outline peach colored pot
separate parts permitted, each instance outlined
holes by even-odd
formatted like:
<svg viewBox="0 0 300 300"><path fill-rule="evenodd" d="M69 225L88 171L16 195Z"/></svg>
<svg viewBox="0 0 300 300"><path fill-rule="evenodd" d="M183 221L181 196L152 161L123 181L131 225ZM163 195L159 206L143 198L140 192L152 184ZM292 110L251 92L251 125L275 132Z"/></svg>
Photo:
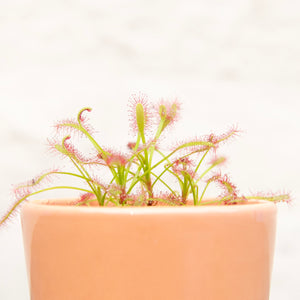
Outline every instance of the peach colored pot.
<svg viewBox="0 0 300 300"><path fill-rule="evenodd" d="M96 299L127 300L191 300L195 299L206 300L269 300L269 293L274 245L276 221L276 208L274 204L266 201L252 201L248 204L227 206L183 207L129 207L125 208L107 207L79 207L58 205L69 201L57 201L56 205L49 205L49 201L27 202L22 209L22 223L26 258L31 296L31 300L91 300Z"/></svg>

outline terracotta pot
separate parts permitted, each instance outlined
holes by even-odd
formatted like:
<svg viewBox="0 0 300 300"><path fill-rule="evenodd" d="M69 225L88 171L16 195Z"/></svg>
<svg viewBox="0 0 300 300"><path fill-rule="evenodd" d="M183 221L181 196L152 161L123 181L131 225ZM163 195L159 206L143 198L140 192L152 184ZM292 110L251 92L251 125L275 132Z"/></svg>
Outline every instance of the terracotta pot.
<svg viewBox="0 0 300 300"><path fill-rule="evenodd" d="M95 299L130 300L177 300L191 300L195 299L208 300L269 300L269 293L274 245L276 221L276 208L274 204L266 201L252 201L248 204L224 206L180 207L129 207L125 208L107 207L76 207L68 205L69 201L63 200L49 206L49 201L32 201L25 204L22 209L22 223L26 258L31 296L31 300L91 300Z"/></svg>

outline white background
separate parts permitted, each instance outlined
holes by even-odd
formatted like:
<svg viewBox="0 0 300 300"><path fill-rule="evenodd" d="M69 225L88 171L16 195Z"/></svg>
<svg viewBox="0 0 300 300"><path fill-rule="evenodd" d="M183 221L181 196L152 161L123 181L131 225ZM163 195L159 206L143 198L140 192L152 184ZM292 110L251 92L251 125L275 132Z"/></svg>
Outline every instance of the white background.
<svg viewBox="0 0 300 300"><path fill-rule="evenodd" d="M299 280L300 276L299 206L300 128L299 114L300 106L300 2L295 0L228 0L174 1L118 0L106 1L84 0L0 1L0 212L10 204L12 184L31 178L41 171L57 164L58 160L48 156L45 144L52 132L51 127L54 121L74 116L81 107L92 106L91 121L98 130L100 139L104 144L125 145L128 139L127 130L127 101L131 93L139 91L147 93L150 99L177 96L183 104L182 117L175 135L183 137L223 130L236 123L245 133L223 150L230 156L227 168L243 194L258 191L291 191L294 201L293 206L279 205L277 240L270 300L300 300ZM29 300L20 224L18 218L0 231L0 300Z"/></svg>

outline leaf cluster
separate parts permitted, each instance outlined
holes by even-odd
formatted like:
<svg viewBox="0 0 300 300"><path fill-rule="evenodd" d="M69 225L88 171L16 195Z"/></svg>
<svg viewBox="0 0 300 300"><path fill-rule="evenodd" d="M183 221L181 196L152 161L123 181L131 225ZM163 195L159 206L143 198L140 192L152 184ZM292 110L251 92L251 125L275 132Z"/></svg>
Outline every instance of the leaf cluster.
<svg viewBox="0 0 300 300"><path fill-rule="evenodd" d="M290 202L290 194L245 196L239 194L237 188L230 180L227 174L222 175L220 171L210 174L225 162L225 157L217 156L217 150L223 143L238 135L239 129L233 128L221 135L210 134L201 138L197 138L181 142L174 147L165 151L161 150L158 143L161 137L178 119L180 108L178 101L169 102L163 101L156 106L150 106L145 96L140 94L132 97L130 104L130 114L131 125L135 133L135 141L128 143L128 152L124 153L110 150L95 139L91 126L87 123L86 114L91 112L92 108L84 108L79 111L76 119L63 121L56 124L56 128L59 133L68 133L60 140L49 140L50 147L57 153L71 162L72 170L60 171L56 169L45 172L26 183L18 185L14 190L15 200L13 204L0 220L0 225L5 223L25 200L32 196L48 191L58 189L70 189L80 191L81 195L74 205L89 205L94 201L100 206L121 206L186 205L191 203L195 206L213 204L226 205L246 202L250 198L263 199L275 202L281 201ZM55 185L43 187L43 183L53 175L73 177L82 181L84 186ZM83 155L74 144L73 133L78 133L89 141L93 149L93 155ZM222 193L212 201L204 201L204 197L208 188L213 182L221 188ZM101 182L98 177L93 174L104 167L111 178L106 182ZM211 161L204 163L210 153L215 158ZM159 182L165 188L164 192L156 186ZM154 127L154 131L149 129Z"/></svg>

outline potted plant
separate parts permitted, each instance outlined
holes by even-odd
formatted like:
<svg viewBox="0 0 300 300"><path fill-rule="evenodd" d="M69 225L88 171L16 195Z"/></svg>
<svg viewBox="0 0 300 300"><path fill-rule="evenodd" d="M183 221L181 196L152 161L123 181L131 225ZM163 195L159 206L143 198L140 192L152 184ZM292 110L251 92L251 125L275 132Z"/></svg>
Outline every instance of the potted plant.
<svg viewBox="0 0 300 300"><path fill-rule="evenodd" d="M130 104L131 112L131 126L136 134L136 141L128 143L128 151L124 153L110 149L97 142L85 116L92 110L84 107L78 114L77 119L65 120L56 124L58 134L63 133L63 138L48 140L51 149L70 161L73 169L65 171L56 169L48 171L15 188L15 200L11 207L0 219L1 226L22 206L21 214L25 252L31 296L33 300L78 299L146 299L268 300L274 247L276 219L276 201L290 202L289 194L244 196L239 194L237 189L226 174L214 172L226 159L217 155L218 148L239 133L238 128L233 128L221 135L211 134L179 143L166 152L159 146L160 138L177 119L180 106L177 101L171 102L162 101L156 106L150 106L143 94L132 96ZM36 200L27 201L28 198L53 189L67 189L78 190L82 195L77 199ZM90 142L94 151L87 156L82 154L73 142L75 132ZM66 176L84 184L42 186L54 176ZM216 183L222 190L220 195L212 199L204 199L207 188ZM102 173L105 168L110 177ZM210 155L211 160L204 164Z"/></svg>

